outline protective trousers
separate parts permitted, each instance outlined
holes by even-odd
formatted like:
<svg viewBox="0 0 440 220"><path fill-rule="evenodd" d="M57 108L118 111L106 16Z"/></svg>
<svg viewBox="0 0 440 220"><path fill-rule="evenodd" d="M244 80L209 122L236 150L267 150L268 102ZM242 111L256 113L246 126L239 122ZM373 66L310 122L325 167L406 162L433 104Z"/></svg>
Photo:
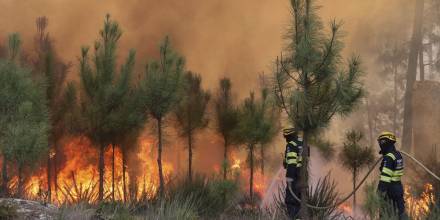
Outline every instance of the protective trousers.
<svg viewBox="0 0 440 220"><path fill-rule="evenodd" d="M301 206L299 201L297 201L291 193L289 189L289 183L291 186L291 188L294 194L299 198L301 198L301 192L298 181L287 181L286 188L285 202L288 214L290 219L296 219L298 218L298 214Z"/></svg>

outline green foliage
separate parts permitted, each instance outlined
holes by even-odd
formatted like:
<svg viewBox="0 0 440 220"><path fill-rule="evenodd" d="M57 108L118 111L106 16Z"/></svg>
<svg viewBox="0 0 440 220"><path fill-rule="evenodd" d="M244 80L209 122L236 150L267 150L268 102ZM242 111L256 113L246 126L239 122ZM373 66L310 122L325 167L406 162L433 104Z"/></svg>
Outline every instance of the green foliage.
<svg viewBox="0 0 440 220"><path fill-rule="evenodd" d="M95 42L93 62L93 68L90 62L89 52L89 48L83 46L80 60L81 92L81 110L83 118L82 124L84 133L96 144L109 143L112 136L118 129L115 114L120 113L115 109L122 108L124 99L129 96L129 83L132 70L134 64L135 52L131 50L125 63L121 68L120 74L116 75L116 55L117 43L122 34L118 24L107 16L103 28L100 32L100 39Z"/></svg>
<svg viewBox="0 0 440 220"><path fill-rule="evenodd" d="M249 145L253 145L261 143L268 143L275 134L273 131L275 126L270 114L267 114L270 109L266 108L266 104L267 99L263 96L261 100L256 100L254 93L250 93L249 97L245 99L239 113L239 122L238 127L236 131L237 139L242 143Z"/></svg>
<svg viewBox="0 0 440 220"><path fill-rule="evenodd" d="M360 142L363 138L363 133L353 130L346 133L346 139L343 145L343 149L339 156L343 166L349 170L357 175L361 170L374 162L374 155L372 147L361 147Z"/></svg>
<svg viewBox="0 0 440 220"><path fill-rule="evenodd" d="M159 60L153 60L147 65L145 77L142 81L142 88L145 99L145 105L151 115L156 119L162 118L176 106L181 98L182 82L182 77L184 69L184 59L182 57L172 50L170 41L167 36L160 46L160 56Z"/></svg>
<svg viewBox="0 0 440 220"><path fill-rule="evenodd" d="M46 103L47 101L44 95L44 87L33 78L30 71L21 67L15 62L0 60L0 124L2 124L2 131L0 131L0 145L3 155L7 160L15 163L18 170L18 192L20 197L23 185L23 170L26 166L30 168L35 165L47 149L49 122L49 118ZM18 54L20 46L20 38L16 33L9 36L9 42L10 54ZM13 60L15 55L11 55L11 60Z"/></svg>
<svg viewBox="0 0 440 220"><path fill-rule="evenodd" d="M359 60L355 57L351 58L346 69L341 68L341 52L343 45L341 39L341 25L335 22L331 23L329 37L325 32L319 17L316 13L318 7L310 0L293 0L292 4L293 14L293 22L287 36L288 46L286 50L287 58L277 59L277 67L274 73L274 90L278 103L288 115L291 122L299 129L305 131L312 131L327 126L334 114L346 114L351 111L363 93L359 78L361 73Z"/></svg>
<svg viewBox="0 0 440 220"><path fill-rule="evenodd" d="M325 160L329 161L333 159L335 155L335 152L334 143L333 143L329 140L324 139L320 137L320 134L316 135L313 135L311 140L311 145L315 146L319 151L322 155Z"/></svg>
<svg viewBox="0 0 440 220"><path fill-rule="evenodd" d="M330 180L330 175L326 175L324 178L320 178L314 188L310 187L308 189L308 203L315 206L325 207L335 205L338 201L338 194L336 191L336 186L335 182ZM330 219L328 220L344 219L343 213L336 207L330 207L326 209L316 209L308 208L312 220L313 219ZM287 212L284 200L285 196L285 191L286 187L284 184L279 187L277 192L274 197L274 206L275 210L271 210L272 213L282 213L287 216Z"/></svg>
<svg viewBox="0 0 440 220"><path fill-rule="evenodd" d="M98 204L96 211L95 217L99 219L108 220L134 220L135 218L131 213L131 211L128 205L116 202L105 202Z"/></svg>
<svg viewBox="0 0 440 220"><path fill-rule="evenodd" d="M232 205L237 195L238 189L237 183L229 180L209 179L204 176L196 175L192 181L186 180L179 182L169 190L167 199L171 201L180 200L191 201L193 209L198 216L210 217L211 216L217 216L224 212L228 207Z"/></svg>
<svg viewBox="0 0 440 220"><path fill-rule="evenodd" d="M372 219L385 219L395 220L399 219L397 214L394 209L391 203L385 201L383 197L378 194L376 189L377 183L378 182L372 182L371 184L367 184L365 188L366 198L364 205L364 209L367 213L368 216Z"/></svg>
<svg viewBox="0 0 440 220"><path fill-rule="evenodd" d="M229 78L222 78L219 82L220 86L218 89L215 101L215 108L217 123L217 130L223 137L225 141L229 144L233 143L234 134L234 130L236 129L239 119L238 118L238 112L234 106L232 97L231 88L232 87L231 82Z"/></svg>
<svg viewBox="0 0 440 220"><path fill-rule="evenodd" d="M193 134L194 131L206 127L208 123L208 119L206 113L207 105L210 99L210 95L209 92L205 91L201 88L201 84L202 80L200 75L188 71L184 75L184 91L182 99L179 103L175 109L175 113L178 123L181 128L180 132L183 137L187 137Z"/></svg>

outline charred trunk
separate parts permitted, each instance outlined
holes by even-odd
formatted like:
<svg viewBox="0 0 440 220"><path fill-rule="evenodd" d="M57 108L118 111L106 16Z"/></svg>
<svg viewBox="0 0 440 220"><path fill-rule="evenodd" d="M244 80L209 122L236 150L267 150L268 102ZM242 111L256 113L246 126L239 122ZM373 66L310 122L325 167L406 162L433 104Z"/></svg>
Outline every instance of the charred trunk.
<svg viewBox="0 0 440 220"><path fill-rule="evenodd" d="M157 159L159 175L159 195L162 199L164 195L164 179L162 165L162 119L161 117L157 119L158 133L158 155Z"/></svg>
<svg viewBox="0 0 440 220"><path fill-rule="evenodd" d="M112 200L115 201L115 146L116 145L112 144Z"/></svg>
<svg viewBox="0 0 440 220"><path fill-rule="evenodd" d="M249 146L249 151L250 169L250 173L249 188L250 200L253 205L253 196L254 194L253 189L253 185L254 167L254 154L253 156L254 150L254 146L255 145L251 144Z"/></svg>
<svg viewBox="0 0 440 220"><path fill-rule="evenodd" d="M188 177L189 181L192 181L192 155L193 157L192 148L192 134L193 133L189 132L188 137Z"/></svg>
<svg viewBox="0 0 440 220"><path fill-rule="evenodd" d="M125 147L122 147L122 174L123 188L123 192L124 202L128 201L127 200L127 196L126 181L126 155L127 157Z"/></svg>
<svg viewBox="0 0 440 220"><path fill-rule="evenodd" d="M18 198L22 198L23 194L23 166L20 164L18 164L18 179L17 192L17 196Z"/></svg>
<svg viewBox="0 0 440 220"><path fill-rule="evenodd" d="M264 164L265 159L265 155L264 148L262 145L260 149L261 156L261 160L260 164L261 172L262 176L264 176L265 163Z"/></svg>
<svg viewBox="0 0 440 220"><path fill-rule="evenodd" d="M51 201L51 154L49 150L47 161L47 199L50 204Z"/></svg>
<svg viewBox="0 0 440 220"><path fill-rule="evenodd" d="M224 151L223 168L223 179L226 180L227 178L227 172L229 164L228 161L228 141L226 137L224 137Z"/></svg>
<svg viewBox="0 0 440 220"><path fill-rule="evenodd" d="M101 201L103 200L104 196L104 154L105 146L102 142L100 145L99 154L99 189L98 200Z"/></svg>
<svg viewBox="0 0 440 220"><path fill-rule="evenodd" d="M3 155L2 172L2 196L4 197L8 197L9 195L8 182L9 184L8 172L7 165L8 161L6 156L4 155Z"/></svg>

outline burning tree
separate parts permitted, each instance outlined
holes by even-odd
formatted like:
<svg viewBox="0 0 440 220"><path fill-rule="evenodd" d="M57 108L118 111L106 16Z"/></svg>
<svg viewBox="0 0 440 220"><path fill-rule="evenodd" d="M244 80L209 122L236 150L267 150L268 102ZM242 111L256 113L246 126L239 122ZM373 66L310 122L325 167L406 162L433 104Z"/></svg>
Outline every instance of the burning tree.
<svg viewBox="0 0 440 220"><path fill-rule="evenodd" d="M352 130L346 133L346 139L343 145L342 153L341 151L340 156L342 166L346 168L350 171L352 175L353 191L355 190L357 178L360 172L369 165L375 162L374 161L373 149L370 147L362 147L359 142L363 139L363 133ZM355 213L356 205L356 192L353 195L353 210Z"/></svg>
<svg viewBox="0 0 440 220"><path fill-rule="evenodd" d="M244 144L245 147L248 152L248 159L250 171L249 188L249 194L252 203L253 201L254 192L253 185L254 176L255 160L255 151L257 147L263 143L267 143L267 139L268 140L272 139L275 133L272 131L275 125L273 119L269 113L270 109L266 105L267 98L266 93L262 92L262 98L256 101L254 93L251 92L249 97L245 99L239 113L239 122L236 135L239 137L240 142Z"/></svg>
<svg viewBox="0 0 440 220"><path fill-rule="evenodd" d="M117 22L110 20L110 16L107 14L103 28L100 32L100 39L96 41L94 49L95 55L93 60L94 68L90 65L89 50L88 46L83 48L80 60L80 73L82 89L81 92L81 112L82 118L81 125L81 129L84 133L92 142L95 146L99 147L99 191L98 200L102 201L104 194L104 152L106 147L112 143L114 134L120 130L118 123L119 119L115 116L120 108L129 107L124 105L124 100L129 96L130 84L129 82L135 55L134 51L130 51L126 62L122 67L120 73L116 75L116 55L117 43L120 38L122 33Z"/></svg>
<svg viewBox="0 0 440 220"><path fill-rule="evenodd" d="M224 143L224 148L223 171L223 178L225 179L227 178L228 162L228 148L235 140L234 131L237 127L238 123L238 112L234 106L233 103L231 91L231 82L229 78L224 78L219 80L220 87L218 88L217 95L215 101L215 109L217 125L217 132L222 136Z"/></svg>
<svg viewBox="0 0 440 220"><path fill-rule="evenodd" d="M327 37L319 17L316 13L317 8L312 0L291 0L293 20L288 33L288 40L287 57L277 58L274 74L274 92L280 106L286 113L291 123L297 128L303 132L304 145L303 158L300 177L301 193L301 217L305 219L309 218L308 211L306 207L308 182L308 159L309 153L308 146L309 135L327 126L335 114L349 114L362 95L363 91L359 79L361 73L359 61L355 56L349 61L347 70L342 69L341 54L343 44L341 40L341 25L333 21L330 27L330 33Z"/></svg>
<svg viewBox="0 0 440 220"><path fill-rule="evenodd" d="M173 109L178 103L181 98L181 89L182 77L184 69L184 59L172 50L169 39L167 36L160 46L160 57L158 61L154 60L149 63L146 68L146 73L144 78L141 83L142 85L142 92L145 96L145 107L149 114L156 120L157 124L158 152L157 159L159 175L159 195L162 197L164 193L164 178L162 164L162 150L163 144L162 137L164 119Z"/></svg>
<svg viewBox="0 0 440 220"><path fill-rule="evenodd" d="M177 119L178 125L182 128L180 133L182 137L186 137L188 142L188 177L191 182L192 178L192 158L194 135L197 130L207 127L208 121L206 114L207 105L210 98L210 94L206 91L201 88L201 76L188 71L184 76L185 81L184 84L184 93L182 101L178 105L175 110L175 114Z"/></svg>
<svg viewBox="0 0 440 220"><path fill-rule="evenodd" d="M17 61L21 42L18 34L13 34L9 36L9 61L0 60L0 123L2 127L0 134L0 145L4 159L3 164L3 193L7 195L8 191L7 162L14 162L18 175L17 196L21 197L23 194L24 174L25 168L31 168L41 157L47 149L49 123L47 107L42 86L32 78L30 71L20 67Z"/></svg>

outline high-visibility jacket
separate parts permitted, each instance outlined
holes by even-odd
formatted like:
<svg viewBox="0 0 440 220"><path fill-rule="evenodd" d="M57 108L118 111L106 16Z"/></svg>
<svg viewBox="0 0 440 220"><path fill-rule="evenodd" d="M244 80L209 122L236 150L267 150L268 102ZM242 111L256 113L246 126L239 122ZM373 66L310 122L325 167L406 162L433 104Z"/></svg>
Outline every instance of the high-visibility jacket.
<svg viewBox="0 0 440 220"><path fill-rule="evenodd" d="M298 138L298 139L293 140L288 142L286 145L284 160L283 164L286 169L286 177L297 179L299 176L299 170L302 165L302 160L303 144L302 140Z"/></svg>
<svg viewBox="0 0 440 220"><path fill-rule="evenodd" d="M401 183L401 177L403 176L404 172L404 165L402 156L399 151L394 150L384 154L381 166L380 167L380 172L381 172L380 176L379 189L381 191L386 191L387 186L394 183Z"/></svg>

